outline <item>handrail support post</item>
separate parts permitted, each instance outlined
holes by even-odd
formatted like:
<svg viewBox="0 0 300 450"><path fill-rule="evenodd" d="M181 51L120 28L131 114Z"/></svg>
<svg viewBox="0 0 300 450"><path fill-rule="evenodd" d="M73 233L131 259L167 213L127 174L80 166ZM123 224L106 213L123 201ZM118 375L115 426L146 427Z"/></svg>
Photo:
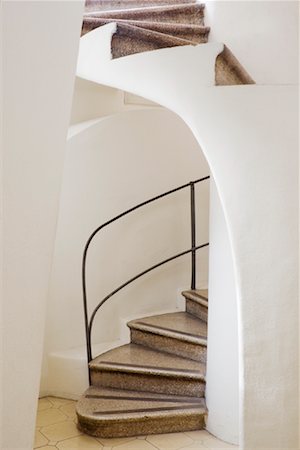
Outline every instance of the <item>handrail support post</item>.
<svg viewBox="0 0 300 450"><path fill-rule="evenodd" d="M192 250L191 255L191 289L195 291L196 283L196 231L196 227L195 206L195 187L194 182L190 182L190 194L191 216L191 246Z"/></svg>

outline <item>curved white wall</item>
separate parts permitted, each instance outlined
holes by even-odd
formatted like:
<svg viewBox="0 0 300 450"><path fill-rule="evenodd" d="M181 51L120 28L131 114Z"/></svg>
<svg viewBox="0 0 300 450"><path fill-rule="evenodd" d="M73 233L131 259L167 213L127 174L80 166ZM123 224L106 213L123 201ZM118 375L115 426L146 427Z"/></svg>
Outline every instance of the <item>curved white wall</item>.
<svg viewBox="0 0 300 450"><path fill-rule="evenodd" d="M214 180L210 179L210 219L209 238L210 242L209 253L209 305L208 328L208 350L206 396L206 401L209 412L207 423L207 428L213 435L221 435L225 441L237 444L239 440L239 397L240 393L239 384L239 346L237 304L237 296L232 251L223 210Z"/></svg>
<svg viewBox="0 0 300 450"><path fill-rule="evenodd" d="M110 34L114 28L112 24L85 35L81 40L77 75L94 81L127 90L161 104L180 115L189 126L203 149L216 181L228 228L233 257L238 297L241 396L240 401L240 440L242 448L296 448L298 444L298 399L294 397L298 389L298 330L297 279L298 273L297 216L298 194L298 160L297 87L292 85L272 86L214 86L214 72L215 58L223 50L223 45L215 43L202 46L165 49L110 61L109 50ZM103 51L100 57L96 44L101 38L103 43ZM219 367L219 378L223 368Z"/></svg>
<svg viewBox="0 0 300 450"><path fill-rule="evenodd" d="M161 108L126 112L101 119L69 139L65 166L49 297L45 346L46 361L41 391L75 397L81 394L86 382L86 363L82 357L83 352L79 348L76 357L73 348L85 346L82 302L81 269L82 252L89 234L103 222L140 202L192 180L208 175L208 166L196 140L184 122L174 114ZM95 239L88 257L87 273L90 311L102 298L123 282L150 266L190 247L190 211L189 188L145 207L112 225ZM125 319L174 310L184 302L179 303L180 291L188 288L190 284L190 256L188 255L149 274L126 288L110 300L100 312L95 321L93 343L113 342L120 338L127 338ZM199 243L208 242L208 219L209 181L196 186L197 212L197 237ZM198 251L198 287L207 287L208 249ZM82 360L82 382L73 380L72 367L65 368L66 361L73 357L76 365ZM56 373L70 370L59 378Z"/></svg>

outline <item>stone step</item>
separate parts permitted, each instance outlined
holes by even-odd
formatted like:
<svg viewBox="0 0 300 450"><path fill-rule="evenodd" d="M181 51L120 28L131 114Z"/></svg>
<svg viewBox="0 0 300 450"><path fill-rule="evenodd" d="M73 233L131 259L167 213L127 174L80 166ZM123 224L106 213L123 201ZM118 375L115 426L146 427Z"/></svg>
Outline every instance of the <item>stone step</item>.
<svg viewBox="0 0 300 450"><path fill-rule="evenodd" d="M161 6L154 6L129 9L106 11L99 11L85 12L83 17L97 17L109 19L116 19L135 20L157 22L162 22L188 24L204 25L204 5L200 3L184 3L184 4Z"/></svg>
<svg viewBox="0 0 300 450"><path fill-rule="evenodd" d="M186 298L186 312L202 320L207 323L208 317L208 290L188 290L181 293Z"/></svg>
<svg viewBox="0 0 300 450"><path fill-rule="evenodd" d="M198 430L204 428L207 411L204 399L198 398L157 394L146 392L134 391L115 389L90 387L83 395L78 402L76 410L78 419L78 425L80 430L93 436L105 438L145 435L157 433L165 433Z"/></svg>
<svg viewBox="0 0 300 450"><path fill-rule="evenodd" d="M181 4L190 3L195 3L199 0L86 0L85 5L85 12L100 11L115 10L124 9L128 9L144 7L155 6L161 6Z"/></svg>
<svg viewBox="0 0 300 450"><path fill-rule="evenodd" d="M203 397L205 388L205 364L163 352L150 349L141 345L131 343L109 351L95 358L90 364L91 380L93 386L126 389L130 390L145 391L170 395L180 395L196 397Z"/></svg>
<svg viewBox="0 0 300 450"><path fill-rule="evenodd" d="M224 45L224 49L218 56L216 60L215 71L215 84L220 86L229 85L240 85L255 84L255 82L226 45Z"/></svg>
<svg viewBox="0 0 300 450"><path fill-rule="evenodd" d="M92 30L108 23L115 22L119 24L131 25L153 31L188 40L194 43L198 44L207 42L210 28L205 26L185 24L177 23L157 22L133 20L112 19L106 18L85 17L84 22L83 20L82 35L83 35Z"/></svg>
<svg viewBox="0 0 300 450"><path fill-rule="evenodd" d="M131 331L131 342L151 348L205 363L206 362L207 338L207 323L185 312L177 312L138 319L129 322L128 325Z"/></svg>
<svg viewBox="0 0 300 450"><path fill-rule="evenodd" d="M132 25L117 24L116 32L112 35L111 47L112 57L113 59L122 57L137 53L155 50L170 47L189 45L195 45L193 42L175 37L165 34L137 27L133 27Z"/></svg>

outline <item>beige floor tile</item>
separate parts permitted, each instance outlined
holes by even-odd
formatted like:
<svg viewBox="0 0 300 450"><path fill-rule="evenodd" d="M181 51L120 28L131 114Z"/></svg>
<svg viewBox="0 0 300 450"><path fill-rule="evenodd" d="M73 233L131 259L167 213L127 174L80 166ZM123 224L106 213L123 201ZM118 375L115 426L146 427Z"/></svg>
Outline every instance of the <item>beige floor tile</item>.
<svg viewBox="0 0 300 450"><path fill-rule="evenodd" d="M211 435L208 435L210 436L204 438L203 441L202 440L204 446L209 449L218 450L232 449L238 450L238 447L234 445L229 444L218 439Z"/></svg>
<svg viewBox="0 0 300 450"><path fill-rule="evenodd" d="M72 402L72 403L65 404L62 406L58 409L70 418L75 419L76 417L76 402Z"/></svg>
<svg viewBox="0 0 300 450"><path fill-rule="evenodd" d="M44 438L46 437L39 431L37 429L35 433L34 448L42 447L48 444L48 439Z"/></svg>
<svg viewBox="0 0 300 450"><path fill-rule="evenodd" d="M210 436L208 432L204 430L198 430L194 431L190 431L183 433L195 441L203 441L203 439L209 436Z"/></svg>
<svg viewBox="0 0 300 450"><path fill-rule="evenodd" d="M55 397L47 397L47 399L51 402L54 407L58 408L63 405L71 403L77 403L74 400L66 399Z"/></svg>
<svg viewBox="0 0 300 450"><path fill-rule="evenodd" d="M81 433L73 422L71 420L59 423L45 427L42 428L41 431L50 441L59 441L74 437L79 436Z"/></svg>
<svg viewBox="0 0 300 450"><path fill-rule="evenodd" d="M147 437L147 435L143 436L137 436L137 439L140 439L145 440Z"/></svg>
<svg viewBox="0 0 300 450"><path fill-rule="evenodd" d="M67 416L57 409L51 408L52 409L47 409L43 411L38 412L37 417L36 424L38 427L42 427L58 423L67 420Z"/></svg>
<svg viewBox="0 0 300 450"><path fill-rule="evenodd" d="M140 440L136 439L132 441L121 445L116 447L117 450L154 450L158 449L145 440Z"/></svg>
<svg viewBox="0 0 300 450"><path fill-rule="evenodd" d="M58 449L54 446L43 446L45 447L40 447L39 450L56 450Z"/></svg>
<svg viewBox="0 0 300 450"><path fill-rule="evenodd" d="M105 447L112 448L120 445L126 443L130 442L136 439L135 437L126 437L124 438L113 438L109 439L101 438L97 438L98 441Z"/></svg>
<svg viewBox="0 0 300 450"><path fill-rule="evenodd" d="M149 435L146 440L156 447L161 450L174 449L174 450L179 449L184 446L188 446L188 445L193 443L193 439L190 438L190 437L183 433L171 433L167 434Z"/></svg>
<svg viewBox="0 0 300 450"><path fill-rule="evenodd" d="M69 439L62 441L57 444L57 448L60 449L75 449L73 450L80 449L85 450L92 449L96 450L97 449L102 450L103 446L95 439L89 436L85 435L81 435L74 438Z"/></svg>
<svg viewBox="0 0 300 450"><path fill-rule="evenodd" d="M181 449L179 450L207 450L207 447L203 446L205 445L200 442L202 441L194 441L191 445L179 448Z"/></svg>
<svg viewBox="0 0 300 450"><path fill-rule="evenodd" d="M53 407L52 403L47 399L49 398L42 398L38 400L38 412L46 410Z"/></svg>

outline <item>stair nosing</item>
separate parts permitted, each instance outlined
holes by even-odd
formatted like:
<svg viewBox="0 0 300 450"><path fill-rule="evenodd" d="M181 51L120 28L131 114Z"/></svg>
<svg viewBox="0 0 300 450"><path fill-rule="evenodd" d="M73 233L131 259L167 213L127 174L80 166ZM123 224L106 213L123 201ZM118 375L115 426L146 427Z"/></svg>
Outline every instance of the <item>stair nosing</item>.
<svg viewBox="0 0 300 450"><path fill-rule="evenodd" d="M206 297L196 292L185 290L187 291L182 291L182 293L181 293L186 300L194 301L194 302L202 305L208 308L208 297Z"/></svg>
<svg viewBox="0 0 300 450"><path fill-rule="evenodd" d="M207 336L202 336L186 333L187 332L178 331L165 327L148 324L142 322L138 320L134 320L127 324L130 329L135 329L141 331L149 332L149 333L178 340L185 342L188 342L194 344L203 346L207 346Z"/></svg>
<svg viewBox="0 0 300 450"><path fill-rule="evenodd" d="M132 364L128 364L116 362L110 362L102 361L95 363L91 362L89 366L91 370L100 371L109 371L124 372L130 374L138 374L148 376L154 375L159 376L166 376L169 378L184 378L188 379L201 381L205 381L205 376L200 370L180 369L164 367L159 367L143 365Z"/></svg>
<svg viewBox="0 0 300 450"><path fill-rule="evenodd" d="M91 16L99 17L100 15L107 16L112 13L116 15L121 13L122 14L126 12L130 12L130 13L138 11L139 12L143 11L147 12L166 11L166 12L173 11L177 9L186 9L192 6L194 7L195 5L200 8L198 9L202 12L205 8L205 3L181 3L179 4L159 6L151 6L132 8L127 8L114 10L94 11L84 12L83 17L93 17Z"/></svg>
<svg viewBox="0 0 300 450"><path fill-rule="evenodd" d="M195 42L190 40L171 35L166 33L162 33L157 31L150 30L146 28L138 27L133 25L121 23L116 23L117 27L117 28L113 35L117 35L119 29L122 33L122 31L127 30L135 31L136 33L145 34L158 38L159 38L163 41L169 41L176 46L176 44L181 45L191 45L196 46Z"/></svg>

